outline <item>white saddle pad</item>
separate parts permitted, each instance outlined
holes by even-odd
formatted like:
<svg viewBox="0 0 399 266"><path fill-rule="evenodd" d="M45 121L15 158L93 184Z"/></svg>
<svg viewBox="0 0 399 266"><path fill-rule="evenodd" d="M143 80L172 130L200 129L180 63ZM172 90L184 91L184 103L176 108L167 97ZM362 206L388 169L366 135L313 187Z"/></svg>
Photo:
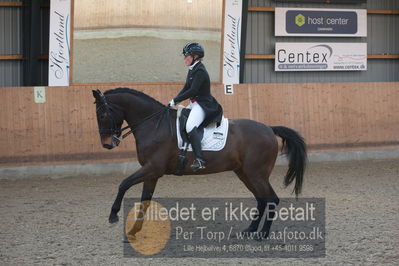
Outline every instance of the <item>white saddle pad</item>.
<svg viewBox="0 0 399 266"><path fill-rule="evenodd" d="M228 119L223 117L220 127L216 127L216 123L213 123L204 129L204 134L203 138L201 142L203 151L219 151L223 149L225 145L227 140L228 128L229 124ZM177 135L178 145L179 149L184 149L183 145L183 141L180 134L178 117L176 121ZM191 143L188 148L188 151L192 151Z"/></svg>

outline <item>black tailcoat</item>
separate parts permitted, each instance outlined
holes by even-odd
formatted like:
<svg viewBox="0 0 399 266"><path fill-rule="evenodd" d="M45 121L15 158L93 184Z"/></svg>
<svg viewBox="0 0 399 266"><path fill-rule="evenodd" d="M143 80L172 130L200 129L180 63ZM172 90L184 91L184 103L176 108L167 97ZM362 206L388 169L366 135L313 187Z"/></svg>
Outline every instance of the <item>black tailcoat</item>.
<svg viewBox="0 0 399 266"><path fill-rule="evenodd" d="M175 98L173 99L176 104L187 99L195 99L198 103L203 109L205 113L205 119L201 125L205 127L211 123L215 122L219 125L221 122L223 111L222 107L217 101L211 94L210 89L210 80L209 75L205 67L202 62L198 62L191 71L190 69L187 76L186 82L183 88Z"/></svg>

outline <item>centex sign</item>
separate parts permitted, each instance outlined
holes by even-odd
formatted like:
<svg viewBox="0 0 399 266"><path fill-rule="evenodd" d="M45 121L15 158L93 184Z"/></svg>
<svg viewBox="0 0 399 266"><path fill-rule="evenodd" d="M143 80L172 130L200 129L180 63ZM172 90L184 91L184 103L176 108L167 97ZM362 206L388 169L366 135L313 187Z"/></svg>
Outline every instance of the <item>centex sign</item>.
<svg viewBox="0 0 399 266"><path fill-rule="evenodd" d="M280 49L279 51L278 49L278 54L277 59L279 63L286 63L284 62L293 63L297 62L300 63L327 63L328 52L311 52L307 51L302 53L298 53L288 52L284 49Z"/></svg>
<svg viewBox="0 0 399 266"><path fill-rule="evenodd" d="M275 71L363 71L367 70L367 43L276 43Z"/></svg>

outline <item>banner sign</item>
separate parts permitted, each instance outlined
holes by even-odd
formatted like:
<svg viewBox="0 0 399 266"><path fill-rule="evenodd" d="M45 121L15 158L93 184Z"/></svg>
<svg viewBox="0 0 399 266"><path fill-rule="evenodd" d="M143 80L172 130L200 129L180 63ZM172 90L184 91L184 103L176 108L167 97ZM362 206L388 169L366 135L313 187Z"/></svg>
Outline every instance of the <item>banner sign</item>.
<svg viewBox="0 0 399 266"><path fill-rule="evenodd" d="M367 70L367 43L276 43L275 56L275 71L363 71Z"/></svg>
<svg viewBox="0 0 399 266"><path fill-rule="evenodd" d="M222 78L223 84L239 84L240 64L240 52L241 30L242 8L242 0L226 0L225 3L224 28L224 35L223 58L223 71Z"/></svg>
<svg viewBox="0 0 399 266"><path fill-rule="evenodd" d="M275 8L275 36L314 36L357 37L367 37L367 11L364 9L350 10L352 9L332 9L294 8Z"/></svg>
<svg viewBox="0 0 399 266"><path fill-rule="evenodd" d="M49 75L48 86L69 86L70 56L70 18L71 0L51 0L50 7L50 23L49 46L49 70L48 77Z"/></svg>

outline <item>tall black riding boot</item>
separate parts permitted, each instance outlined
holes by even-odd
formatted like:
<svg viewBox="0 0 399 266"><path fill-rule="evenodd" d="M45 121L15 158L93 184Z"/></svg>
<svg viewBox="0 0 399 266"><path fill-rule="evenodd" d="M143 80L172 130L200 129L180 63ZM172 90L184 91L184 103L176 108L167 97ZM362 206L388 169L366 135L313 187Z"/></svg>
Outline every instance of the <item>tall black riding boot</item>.
<svg viewBox="0 0 399 266"><path fill-rule="evenodd" d="M191 145L193 149L193 152L196 158L191 166L192 169L196 170L205 168L205 161L202 153L201 140L199 132L197 127L194 127L192 131L189 134L189 138Z"/></svg>

